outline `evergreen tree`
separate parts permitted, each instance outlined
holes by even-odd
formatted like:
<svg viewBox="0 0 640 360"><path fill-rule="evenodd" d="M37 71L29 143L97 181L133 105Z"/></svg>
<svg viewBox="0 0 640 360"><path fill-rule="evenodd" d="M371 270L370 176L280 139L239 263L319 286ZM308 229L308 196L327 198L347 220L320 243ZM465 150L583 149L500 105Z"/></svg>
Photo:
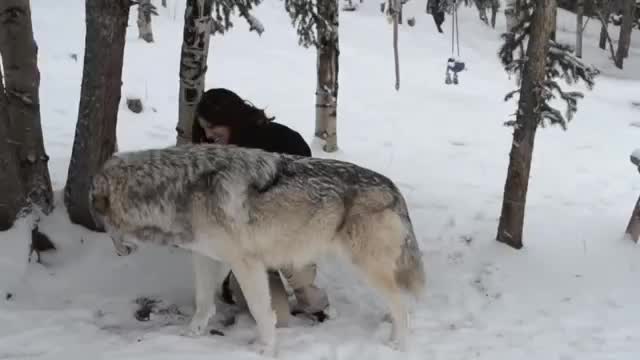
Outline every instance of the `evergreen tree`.
<svg viewBox="0 0 640 360"><path fill-rule="evenodd" d="M339 41L338 0L285 0L285 8L290 16L299 36L299 44L305 47L314 46L317 50L317 76L316 99L316 117L315 136L325 140L324 151L329 152L337 151L337 112L339 56Z"/></svg>
<svg viewBox="0 0 640 360"><path fill-rule="evenodd" d="M522 236L527 192L536 130L547 123L561 126L564 130L577 110L577 101L584 96L581 92L563 90L557 82L562 79L569 84L583 80L589 89L594 86L594 77L599 73L596 69L586 65L573 55L572 47L551 41L551 35L555 28L554 24L555 0L530 0L523 3L519 13L521 20L512 31L502 35L505 42L499 52L499 56L507 72L521 74L521 87L507 94L505 100L511 99L514 95L519 94L518 109L515 120L505 123L514 127L513 139L500 219L497 235L497 240L517 249L523 247ZM550 100L560 97L566 104L565 114L550 105ZM526 56L519 50L527 43Z"/></svg>

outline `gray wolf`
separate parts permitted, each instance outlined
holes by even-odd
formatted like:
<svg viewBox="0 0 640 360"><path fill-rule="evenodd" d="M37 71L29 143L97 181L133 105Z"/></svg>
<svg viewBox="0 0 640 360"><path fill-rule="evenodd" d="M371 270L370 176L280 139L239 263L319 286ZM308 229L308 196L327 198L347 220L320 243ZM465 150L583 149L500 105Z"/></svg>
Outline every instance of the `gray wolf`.
<svg viewBox="0 0 640 360"><path fill-rule="evenodd" d="M312 157L312 151L299 132L276 122L261 109L247 101L231 90L224 88L212 88L203 93L197 105L192 128L191 139L194 144L203 143L229 144L247 148L256 148L271 152ZM321 319L328 315L324 312L329 308L328 297L325 290L313 284L316 278L317 266L312 263L300 269L294 269L290 266L279 269L282 278L276 269L269 274L271 295L273 299L272 304L278 318L278 326L287 326L291 312L286 292L282 283L283 278L293 290L296 302L295 312L302 312ZM227 280L222 284L231 284L222 288L223 299L236 299L231 302L245 309L244 296L232 273L228 274Z"/></svg>
<svg viewBox="0 0 640 360"><path fill-rule="evenodd" d="M425 283L424 266L404 198L392 181L376 172L347 162L280 154L233 146L232 145L186 145L118 154L109 159L93 178L89 198L93 215L109 234L119 255L127 255L137 250L140 244L181 247L193 251L196 277L196 310L189 327L204 327L215 312L215 306L211 298L213 278L218 282L223 264L227 264L236 276L257 325L258 340L253 345L260 354L276 355L275 315L270 306L267 270L289 266L301 268L326 254L341 256L359 269L370 284L380 292L389 306L392 323L390 345L399 350L405 350L408 331L408 310L401 295L407 293L421 299Z"/></svg>

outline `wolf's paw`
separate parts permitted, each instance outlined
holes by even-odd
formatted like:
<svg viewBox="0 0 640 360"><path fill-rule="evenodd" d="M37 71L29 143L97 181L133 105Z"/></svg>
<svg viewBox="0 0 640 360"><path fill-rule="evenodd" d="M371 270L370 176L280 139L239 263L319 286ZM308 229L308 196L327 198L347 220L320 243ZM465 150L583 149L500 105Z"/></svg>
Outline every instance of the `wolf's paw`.
<svg viewBox="0 0 640 360"><path fill-rule="evenodd" d="M275 342L267 343L262 342L256 339L249 342L249 346L252 351L262 356L275 358L277 354Z"/></svg>
<svg viewBox="0 0 640 360"><path fill-rule="evenodd" d="M192 321L188 326L181 331L181 335L187 337L199 337L204 335L206 331L206 324L200 321Z"/></svg>
<svg viewBox="0 0 640 360"><path fill-rule="evenodd" d="M386 343L387 346L396 351L402 352L406 352L406 342L402 341L398 339L389 339Z"/></svg>
<svg viewBox="0 0 640 360"><path fill-rule="evenodd" d="M138 250L138 246L131 242L123 241L119 243L115 242L114 242L116 253L119 256L128 256L132 254Z"/></svg>

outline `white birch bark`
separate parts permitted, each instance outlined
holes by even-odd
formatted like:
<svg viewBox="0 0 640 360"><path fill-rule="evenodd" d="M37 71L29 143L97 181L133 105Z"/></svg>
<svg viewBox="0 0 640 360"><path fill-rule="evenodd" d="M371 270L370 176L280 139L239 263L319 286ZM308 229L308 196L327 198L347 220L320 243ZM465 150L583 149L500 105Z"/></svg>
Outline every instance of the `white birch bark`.
<svg viewBox="0 0 640 360"><path fill-rule="evenodd" d="M316 101L316 117L315 136L325 140L325 144L323 150L327 152L333 152L338 149L337 140L337 108L338 86L339 48L339 30L338 7L338 0L329 0L331 1L318 2L318 11L320 18L328 19L329 25L324 32L318 34L317 57L317 78Z"/></svg>
<svg viewBox="0 0 640 360"><path fill-rule="evenodd" d="M205 76L207 69L207 61L209 49L209 42L212 25L211 11L213 0L187 0L184 19L183 40L179 73L180 82L179 91L179 118L177 126L177 145L191 142L192 129L195 113L195 108L203 92Z"/></svg>

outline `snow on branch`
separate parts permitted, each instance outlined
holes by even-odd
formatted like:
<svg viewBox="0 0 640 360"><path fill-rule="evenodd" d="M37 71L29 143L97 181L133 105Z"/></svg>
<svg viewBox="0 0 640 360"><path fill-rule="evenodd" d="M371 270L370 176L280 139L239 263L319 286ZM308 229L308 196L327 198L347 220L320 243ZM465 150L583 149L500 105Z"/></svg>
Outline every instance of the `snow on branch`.
<svg viewBox="0 0 640 360"><path fill-rule="evenodd" d="M264 30L264 27L260 21L251 14L251 10L262 2L262 0L215 0L213 3L212 15L213 21L212 30L212 34L218 33L223 34L228 30L233 27L233 23L229 17L237 11L240 16L246 20L250 27L250 31L256 31L260 36Z"/></svg>
<svg viewBox="0 0 640 360"><path fill-rule="evenodd" d="M297 33L299 36L299 44L304 47L309 47L311 46L320 47L320 37L334 37L326 35L332 35L333 27L331 23L331 19L324 18L318 14L317 7L317 1L329 1L333 2L335 0L285 0L285 9L290 16L292 23L296 28Z"/></svg>
<svg viewBox="0 0 640 360"><path fill-rule="evenodd" d="M567 125L577 111L577 101L585 96L582 92L574 91L564 92L556 79L563 79L566 84L570 85L583 81L590 91L595 84L595 78L600 72L594 67L586 64L580 59L575 56L573 47L567 44L563 44L550 40L545 67L545 81L537 85L542 95L542 102L540 112L539 126L544 127L546 122L555 125L559 125L566 131ZM508 32L501 35L504 42L499 51L498 56L506 72L514 74L521 74L527 61L524 49L526 41L530 33L534 2L530 1L524 4L520 14L520 22L514 27L513 32ZM564 115L548 103L557 97L566 103L566 110ZM505 97L505 101L510 100L521 91L519 89L509 92ZM514 125L516 121L507 121L505 125Z"/></svg>

